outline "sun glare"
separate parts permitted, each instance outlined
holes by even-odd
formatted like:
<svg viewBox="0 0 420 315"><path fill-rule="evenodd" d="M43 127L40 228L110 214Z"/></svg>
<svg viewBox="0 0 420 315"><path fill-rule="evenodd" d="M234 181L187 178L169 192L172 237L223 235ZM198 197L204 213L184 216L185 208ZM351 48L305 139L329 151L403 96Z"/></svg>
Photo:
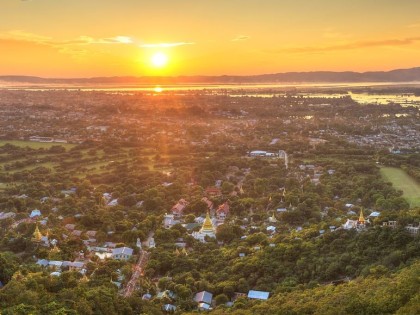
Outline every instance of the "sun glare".
<svg viewBox="0 0 420 315"><path fill-rule="evenodd" d="M167 55L161 52L158 52L154 54L151 59L152 64L154 67L161 68L165 66L168 62L168 58Z"/></svg>

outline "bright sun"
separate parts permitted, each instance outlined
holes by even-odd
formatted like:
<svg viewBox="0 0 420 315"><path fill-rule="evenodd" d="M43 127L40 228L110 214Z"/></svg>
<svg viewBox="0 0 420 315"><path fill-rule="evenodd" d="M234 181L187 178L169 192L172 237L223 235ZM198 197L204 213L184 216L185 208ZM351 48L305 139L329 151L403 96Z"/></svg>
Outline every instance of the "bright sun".
<svg viewBox="0 0 420 315"><path fill-rule="evenodd" d="M161 52L156 52L151 58L151 62L154 67L161 68L165 66L168 62L168 58L167 55Z"/></svg>

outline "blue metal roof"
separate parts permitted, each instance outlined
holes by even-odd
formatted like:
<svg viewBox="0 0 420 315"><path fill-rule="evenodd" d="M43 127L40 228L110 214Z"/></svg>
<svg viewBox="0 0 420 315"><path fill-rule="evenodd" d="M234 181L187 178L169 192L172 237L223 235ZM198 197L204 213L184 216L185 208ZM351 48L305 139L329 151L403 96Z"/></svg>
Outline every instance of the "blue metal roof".
<svg viewBox="0 0 420 315"><path fill-rule="evenodd" d="M253 299L267 300L269 296L269 292L261 291L250 290L248 294L248 298Z"/></svg>

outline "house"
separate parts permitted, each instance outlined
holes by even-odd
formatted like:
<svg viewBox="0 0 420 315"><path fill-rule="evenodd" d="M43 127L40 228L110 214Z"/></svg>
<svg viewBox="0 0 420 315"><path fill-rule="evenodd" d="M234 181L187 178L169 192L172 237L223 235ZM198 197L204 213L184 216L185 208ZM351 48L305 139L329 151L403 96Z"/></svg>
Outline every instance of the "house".
<svg viewBox="0 0 420 315"><path fill-rule="evenodd" d="M269 296L269 292L262 291L250 290L247 297L250 299L256 299L263 300L267 300Z"/></svg>
<svg viewBox="0 0 420 315"><path fill-rule="evenodd" d="M203 303L198 303L198 310L202 311L206 311L211 310L211 305L201 302Z"/></svg>
<svg viewBox="0 0 420 315"><path fill-rule="evenodd" d="M73 230L71 234L72 236L79 237L82 235L82 231L80 230Z"/></svg>
<svg viewBox="0 0 420 315"><path fill-rule="evenodd" d="M386 222L383 222L383 226L386 226L392 228L396 228L397 226L397 221L390 221Z"/></svg>
<svg viewBox="0 0 420 315"><path fill-rule="evenodd" d="M213 295L212 293L206 291L202 291L195 294L194 301L198 303L198 308L202 310L208 310L212 307L211 306Z"/></svg>
<svg viewBox="0 0 420 315"><path fill-rule="evenodd" d="M133 249L126 247L122 247L120 248L116 248L112 250L112 258L118 260L127 260L131 258L133 254Z"/></svg>
<svg viewBox="0 0 420 315"><path fill-rule="evenodd" d="M226 218L229 212L230 207L229 206L227 202L226 202L221 205L220 205L216 211L216 215L218 220L220 220L224 221Z"/></svg>
<svg viewBox="0 0 420 315"><path fill-rule="evenodd" d="M276 231L276 227L274 226L269 226L266 228L267 232L272 233L274 233Z"/></svg>
<svg viewBox="0 0 420 315"><path fill-rule="evenodd" d="M117 206L118 204L118 199L114 199L110 201L110 203L109 201L107 205L111 207L113 206Z"/></svg>
<svg viewBox="0 0 420 315"><path fill-rule="evenodd" d="M10 218L14 218L16 215L15 213L11 212L0 212L0 220L2 220Z"/></svg>
<svg viewBox="0 0 420 315"><path fill-rule="evenodd" d="M166 304L164 305L163 305L162 309L164 310L162 311L169 312L175 312L176 310L176 306L172 304Z"/></svg>
<svg viewBox="0 0 420 315"><path fill-rule="evenodd" d="M343 229L347 230L357 228L357 224L358 222L357 220L353 220L347 219L346 223L342 225Z"/></svg>
<svg viewBox="0 0 420 315"><path fill-rule="evenodd" d="M75 224L66 224L65 227L67 230L72 231L75 229Z"/></svg>
<svg viewBox="0 0 420 315"><path fill-rule="evenodd" d="M154 237L150 238L149 242L148 246L149 244L149 248L155 248L156 246L156 244L154 238L152 238Z"/></svg>
<svg viewBox="0 0 420 315"><path fill-rule="evenodd" d="M175 218L179 219L178 218L182 217L183 213L183 212L185 208L188 204L188 202L184 199L180 199L171 209L171 211Z"/></svg>
<svg viewBox="0 0 420 315"><path fill-rule="evenodd" d="M90 237L88 238L90 239L95 237L97 233L97 231L91 230L86 232L86 236Z"/></svg>
<svg viewBox="0 0 420 315"><path fill-rule="evenodd" d="M408 224L405 228L410 234L415 235L419 234L419 230L420 226L415 226L412 224Z"/></svg>
<svg viewBox="0 0 420 315"><path fill-rule="evenodd" d="M206 195L212 197L218 197L222 195L222 192L220 188L216 187L212 186L214 187L207 187L205 191Z"/></svg>
<svg viewBox="0 0 420 315"><path fill-rule="evenodd" d="M200 200L206 203L207 205L208 210L211 211L213 210L213 202L206 197L204 197Z"/></svg>
<svg viewBox="0 0 420 315"><path fill-rule="evenodd" d="M33 218L41 216L41 211L37 209L33 210L32 209L30 216L30 218Z"/></svg>
<svg viewBox="0 0 420 315"><path fill-rule="evenodd" d="M142 300L150 300L152 297L153 296L149 293L147 293L142 296Z"/></svg>
<svg viewBox="0 0 420 315"><path fill-rule="evenodd" d="M180 221L179 220L175 220L175 215L173 214L165 214L163 221L163 225L166 229L170 228L174 225L180 223Z"/></svg>
<svg viewBox="0 0 420 315"><path fill-rule="evenodd" d="M165 298L174 299L176 297L175 293L169 290L164 290L166 291L159 292L156 297L159 299Z"/></svg>

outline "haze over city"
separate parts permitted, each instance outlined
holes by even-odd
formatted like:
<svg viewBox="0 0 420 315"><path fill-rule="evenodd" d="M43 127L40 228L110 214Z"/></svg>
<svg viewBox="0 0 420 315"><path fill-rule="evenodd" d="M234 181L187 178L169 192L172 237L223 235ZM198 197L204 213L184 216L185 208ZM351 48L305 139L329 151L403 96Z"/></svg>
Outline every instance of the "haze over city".
<svg viewBox="0 0 420 315"><path fill-rule="evenodd" d="M300 0L227 0L204 1L182 0L178 1L166 0L147 1L131 0L116 1L108 0L33 0L29 1L9 0L0 2L0 44L1 50L0 75L32 75L46 77L64 77L170 75L246 75L295 71L357 71L386 70L419 66L418 57L420 53L420 2L415 0L392 1L357 0L353 1L335 0L306 1Z"/></svg>

